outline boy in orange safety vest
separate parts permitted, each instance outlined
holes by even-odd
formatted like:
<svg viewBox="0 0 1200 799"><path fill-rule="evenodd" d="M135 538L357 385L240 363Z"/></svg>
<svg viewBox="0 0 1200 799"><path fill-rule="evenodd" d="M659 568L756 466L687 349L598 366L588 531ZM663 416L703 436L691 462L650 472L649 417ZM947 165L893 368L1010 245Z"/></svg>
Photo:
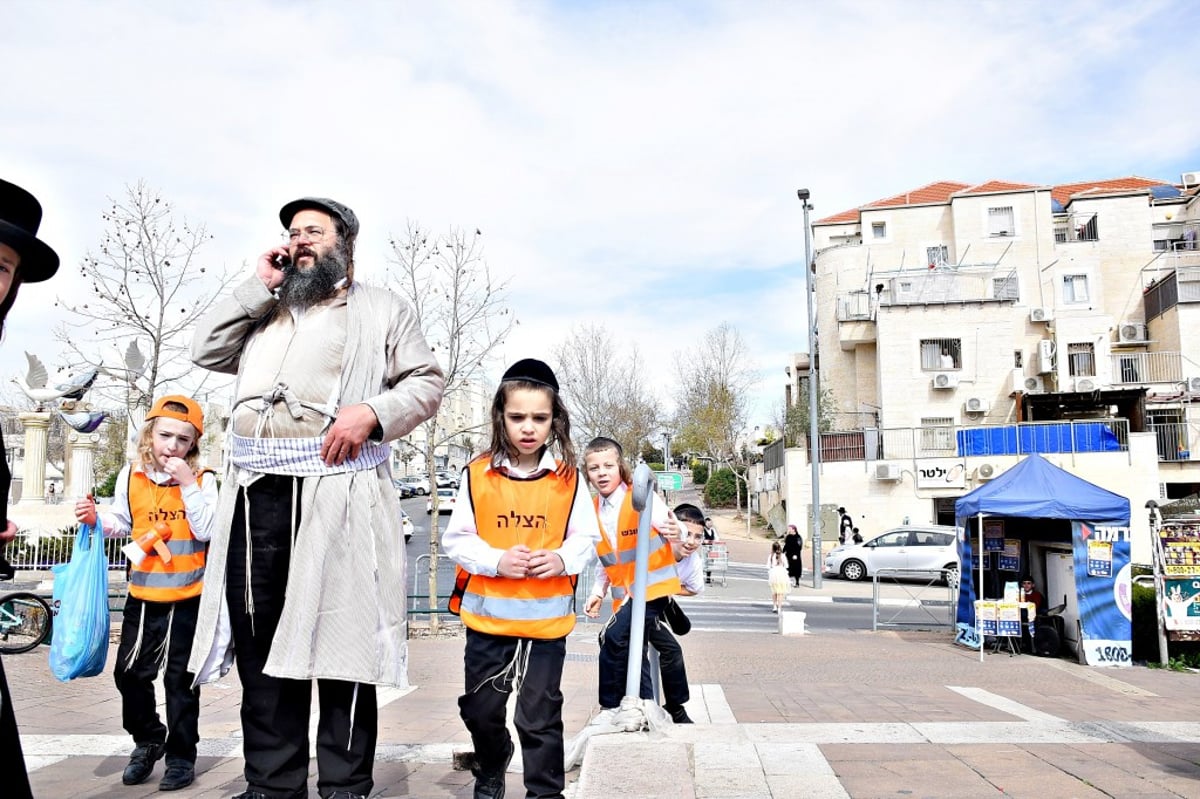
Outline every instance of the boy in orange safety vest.
<svg viewBox="0 0 1200 799"><path fill-rule="evenodd" d="M211 536L217 499L217 481L211 470L199 470L199 439L203 432L203 414L197 402L184 396L168 395L155 402L140 432L135 463L124 467L118 475L111 511L100 515L91 496L77 501L75 515L80 522L92 524L99 519L107 536L131 536L144 555L137 564L131 559L128 590L113 678L122 697L122 723L136 744L121 778L125 785L141 784L150 776L157 761L166 755L166 769L158 790L179 790L193 783L198 738L199 691L186 667L196 623L205 565L206 543ZM157 714L154 681L161 670L164 675L166 725Z"/></svg>

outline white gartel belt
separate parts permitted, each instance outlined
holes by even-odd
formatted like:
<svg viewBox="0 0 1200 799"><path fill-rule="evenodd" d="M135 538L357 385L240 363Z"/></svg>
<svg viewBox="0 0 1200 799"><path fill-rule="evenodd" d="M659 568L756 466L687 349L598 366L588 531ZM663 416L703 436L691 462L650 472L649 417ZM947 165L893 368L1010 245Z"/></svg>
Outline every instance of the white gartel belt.
<svg viewBox="0 0 1200 799"><path fill-rule="evenodd" d="M324 435L309 437L272 437L263 435L269 428L277 404L282 402L293 419L300 420L306 407L327 417L327 427L335 417L334 404L319 405L301 400L294 395L286 384L277 383L271 390L259 396L242 398L235 403L234 410L247 401L261 400L264 405L256 411L258 415L253 436L231 435L230 459L233 466L254 472L293 476L324 475L371 469L388 460L391 448L383 442L364 442L357 457L332 466L325 463L320 456Z"/></svg>

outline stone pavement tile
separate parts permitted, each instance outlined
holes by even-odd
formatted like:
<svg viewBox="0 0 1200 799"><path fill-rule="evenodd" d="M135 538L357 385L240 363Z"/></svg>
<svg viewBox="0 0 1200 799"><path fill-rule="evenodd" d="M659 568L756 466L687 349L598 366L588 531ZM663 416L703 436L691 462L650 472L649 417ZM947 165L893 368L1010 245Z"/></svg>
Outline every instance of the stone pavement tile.
<svg viewBox="0 0 1200 799"><path fill-rule="evenodd" d="M900 747L834 744L823 746L822 751L848 795L857 799L904 796L932 799L994 799L998 793L995 787L981 778L976 772L939 746L917 744Z"/></svg>
<svg viewBox="0 0 1200 799"><path fill-rule="evenodd" d="M575 796L579 799L661 799L665 797L692 798L703 794L694 793L691 767L692 757L691 747L685 742L672 740L648 740L642 735L630 736L610 735L594 738L588 747ZM631 779L631 775L637 775L636 781Z"/></svg>
<svg viewBox="0 0 1200 799"><path fill-rule="evenodd" d="M949 746L946 751L977 773L984 780L1006 795L1039 799L1049 796L1076 799L1096 799L1117 795L1128 795L1119 789L1114 792L1111 783L1103 782L1103 791L1093 787L1099 784L1055 764L1052 759L1039 753L1070 753L1074 747L1067 745L1044 745L1024 746L993 744Z"/></svg>
<svg viewBox="0 0 1200 799"><path fill-rule="evenodd" d="M1200 771L1195 744L1139 744L1079 745L1063 747L1028 746L1029 751L1054 767L1075 776L1085 783L1102 787L1106 795L1147 797L1152 796L1190 797L1200 795Z"/></svg>

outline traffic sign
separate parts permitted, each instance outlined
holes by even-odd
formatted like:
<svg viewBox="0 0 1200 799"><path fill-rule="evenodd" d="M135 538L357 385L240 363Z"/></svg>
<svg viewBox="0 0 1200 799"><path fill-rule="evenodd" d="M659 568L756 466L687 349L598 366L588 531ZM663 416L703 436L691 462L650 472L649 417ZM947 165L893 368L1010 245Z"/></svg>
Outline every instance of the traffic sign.
<svg viewBox="0 0 1200 799"><path fill-rule="evenodd" d="M675 471L660 471L655 473L659 488L664 491L680 491L683 487L683 473Z"/></svg>

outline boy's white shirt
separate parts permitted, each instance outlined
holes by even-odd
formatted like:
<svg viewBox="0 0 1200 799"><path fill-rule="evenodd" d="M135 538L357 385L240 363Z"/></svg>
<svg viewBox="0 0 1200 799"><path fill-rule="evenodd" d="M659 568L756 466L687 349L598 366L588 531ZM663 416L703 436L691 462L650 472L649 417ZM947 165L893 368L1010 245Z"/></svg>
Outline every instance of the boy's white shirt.
<svg viewBox="0 0 1200 799"><path fill-rule="evenodd" d="M210 541L215 521L215 511L218 499L217 474L209 472L205 477L202 486L199 481L187 487L179 486L193 537L198 541ZM131 466L127 463L119 473L116 481L113 502L107 513L96 512L106 537L123 537L129 535L132 529L132 522L128 491ZM138 471L144 472L154 484L165 487L173 480L168 474L154 470L147 471L139 465Z"/></svg>
<svg viewBox="0 0 1200 799"><path fill-rule="evenodd" d="M611 510L605 510L605 498L601 497L598 511L601 531L608 543L615 551L618 547L618 525L620 509L628 489L627 485L621 481L607 499L611 505ZM656 493L651 508L651 525L654 530L661 530L669 518L666 503ZM597 570L591 594L602 598L607 595L611 582L604 567Z"/></svg>
<svg viewBox="0 0 1200 799"><path fill-rule="evenodd" d="M705 585L703 577L703 571L702 556L698 550L676 562L676 567L682 586L691 591L695 595L701 594L704 590Z"/></svg>
<svg viewBox="0 0 1200 799"><path fill-rule="evenodd" d="M443 552L469 573L496 577L500 558L506 550L492 547L478 535L469 488L469 470L464 470L455 503L441 541ZM600 535L599 525L588 493L583 486L586 476L579 472L565 538L560 548L553 550L563 561L566 573L572 575L581 573L595 556L595 547ZM506 456L498 468L515 477L527 477L546 471L554 471L557 465L554 457L547 450L533 471L527 472L512 464Z"/></svg>

